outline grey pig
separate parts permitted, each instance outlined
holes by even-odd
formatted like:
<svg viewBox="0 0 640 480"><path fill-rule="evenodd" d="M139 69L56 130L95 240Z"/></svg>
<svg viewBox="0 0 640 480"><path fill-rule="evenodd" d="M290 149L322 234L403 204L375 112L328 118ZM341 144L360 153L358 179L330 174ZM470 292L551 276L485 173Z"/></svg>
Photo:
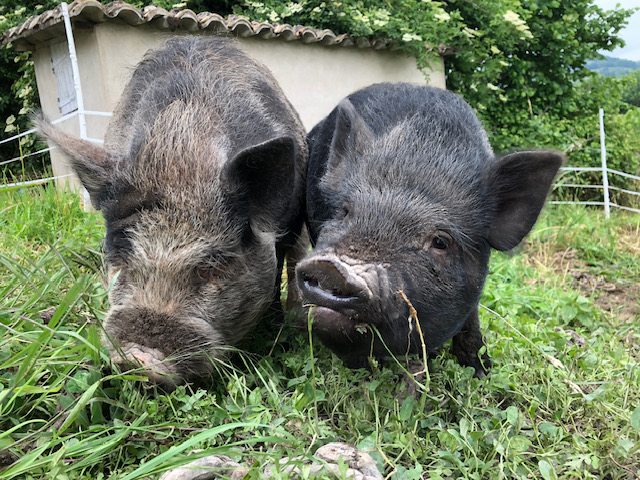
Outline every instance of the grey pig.
<svg viewBox="0 0 640 480"><path fill-rule="evenodd" d="M271 306L279 309L280 276L286 252L295 244L302 226L307 151L305 131L297 115L268 69L250 58L231 39L185 37L171 39L159 48L148 52L133 72L106 132L104 148L61 132L45 121L39 122L42 133L65 152L95 206L104 216L106 227L105 246L109 280L113 285L109 293L110 308L104 320L105 342L115 363L141 364L151 379L169 389L183 382L208 380L215 371L215 361L247 334Z"/></svg>
<svg viewBox="0 0 640 480"><path fill-rule="evenodd" d="M310 237L315 248L312 254L297 265L297 280L304 302L310 306L314 333L350 367L367 367L369 358L420 352L423 346L431 355L452 338L452 351L462 365L474 367L476 376L484 376L490 365L489 356L478 353L484 345L478 318L479 301L488 270L490 249L509 250L518 245L535 223L564 156L555 151L526 151L495 157L482 126L470 106L454 93L431 87L402 84L377 84L351 94L308 134L309 156L307 183L307 218ZM419 325L411 314L410 305L414 307Z"/></svg>

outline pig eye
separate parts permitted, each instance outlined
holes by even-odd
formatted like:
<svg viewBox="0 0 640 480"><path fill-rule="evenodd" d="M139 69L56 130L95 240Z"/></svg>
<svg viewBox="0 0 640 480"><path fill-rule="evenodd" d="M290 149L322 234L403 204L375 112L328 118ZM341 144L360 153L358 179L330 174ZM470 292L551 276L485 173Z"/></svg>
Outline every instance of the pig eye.
<svg viewBox="0 0 640 480"><path fill-rule="evenodd" d="M444 251L448 249L452 244L452 240L451 236L444 232L438 231L433 237L431 241L431 247L437 250Z"/></svg>
<svg viewBox="0 0 640 480"><path fill-rule="evenodd" d="M346 218L350 213L350 207L348 204L344 204L340 209L337 216L340 219Z"/></svg>
<svg viewBox="0 0 640 480"><path fill-rule="evenodd" d="M197 267L194 271L193 276L193 280L196 285L202 285L208 283L213 283L220 280L220 279L228 274L230 270L228 264L205 264Z"/></svg>

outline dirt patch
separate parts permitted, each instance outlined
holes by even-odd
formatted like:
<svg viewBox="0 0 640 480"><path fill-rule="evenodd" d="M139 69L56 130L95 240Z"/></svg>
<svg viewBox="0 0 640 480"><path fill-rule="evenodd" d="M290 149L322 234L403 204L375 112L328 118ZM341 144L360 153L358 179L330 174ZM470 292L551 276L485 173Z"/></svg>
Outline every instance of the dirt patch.
<svg viewBox="0 0 640 480"><path fill-rule="evenodd" d="M601 275L596 276L591 274L579 271L570 271L571 275L575 278L574 285L594 298L594 304L600 308L613 314L617 317L620 323L630 322L640 318L640 285L636 284L622 285L610 283Z"/></svg>
<svg viewBox="0 0 640 480"><path fill-rule="evenodd" d="M627 225L617 230L617 241L618 247L635 256L640 257L640 225L636 226Z"/></svg>
<svg viewBox="0 0 640 480"><path fill-rule="evenodd" d="M617 318L620 323L626 323L640 320L640 283L614 283L608 280L605 275L593 274L593 269L586 262L579 258L579 252L575 249L569 248L563 251L558 251L537 260L548 268L560 275L563 275L567 283L580 290L582 294L593 299L595 305L603 310L610 312ZM640 258L640 242L634 230L623 236L623 242L621 242L625 249L631 252L637 252Z"/></svg>

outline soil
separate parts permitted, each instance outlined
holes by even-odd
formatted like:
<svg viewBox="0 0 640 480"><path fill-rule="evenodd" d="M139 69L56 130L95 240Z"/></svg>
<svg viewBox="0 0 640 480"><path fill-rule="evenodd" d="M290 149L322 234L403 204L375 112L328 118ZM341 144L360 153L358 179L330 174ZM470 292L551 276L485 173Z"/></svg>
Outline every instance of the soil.
<svg viewBox="0 0 640 480"><path fill-rule="evenodd" d="M620 280L614 283L604 275L594 274L593 269L586 262L579 258L579 252L575 249L567 249L552 254L547 262L546 267L565 275L566 280L581 291L584 295L593 299L595 305L616 317L619 323L626 323L634 321L640 321L640 283ZM629 240L625 247L640 258L640 239L635 236L635 232L631 232Z"/></svg>
<svg viewBox="0 0 640 480"><path fill-rule="evenodd" d="M605 277L601 275L595 276L583 271L574 271L569 272L574 279L574 285L583 291L594 297L594 304L603 310L610 312L615 315L620 323L625 323L633 321L640 318L640 285L636 284L614 284L606 281Z"/></svg>

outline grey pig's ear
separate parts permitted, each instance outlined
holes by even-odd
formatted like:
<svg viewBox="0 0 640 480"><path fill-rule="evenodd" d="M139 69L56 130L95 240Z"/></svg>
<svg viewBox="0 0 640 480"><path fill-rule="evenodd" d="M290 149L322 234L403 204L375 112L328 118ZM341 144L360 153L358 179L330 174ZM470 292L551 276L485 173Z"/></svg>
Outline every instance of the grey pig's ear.
<svg viewBox="0 0 640 480"><path fill-rule="evenodd" d="M224 166L221 176L222 184L228 193L236 197L247 208L250 216L258 219L262 217L273 218L280 214L278 210L288 206L291 201L295 178L295 157L296 151L294 141L291 137L278 137L248 148L242 151Z"/></svg>
<svg viewBox="0 0 640 480"><path fill-rule="evenodd" d="M35 125L42 137L62 149L68 159L70 166L78 176L81 182L90 195L92 205L99 210L101 206L101 200L105 191L113 182L116 160L107 154L104 149L91 142L70 135L55 127L41 116L34 120Z"/></svg>
<svg viewBox="0 0 640 480"><path fill-rule="evenodd" d="M555 151L525 151L510 154L501 158L492 166L484 180L488 185L488 193L495 197L497 208L490 229L488 241L492 248L499 250L509 250L518 245L531 229L535 223L542 208L553 181L564 160L563 154Z"/></svg>

